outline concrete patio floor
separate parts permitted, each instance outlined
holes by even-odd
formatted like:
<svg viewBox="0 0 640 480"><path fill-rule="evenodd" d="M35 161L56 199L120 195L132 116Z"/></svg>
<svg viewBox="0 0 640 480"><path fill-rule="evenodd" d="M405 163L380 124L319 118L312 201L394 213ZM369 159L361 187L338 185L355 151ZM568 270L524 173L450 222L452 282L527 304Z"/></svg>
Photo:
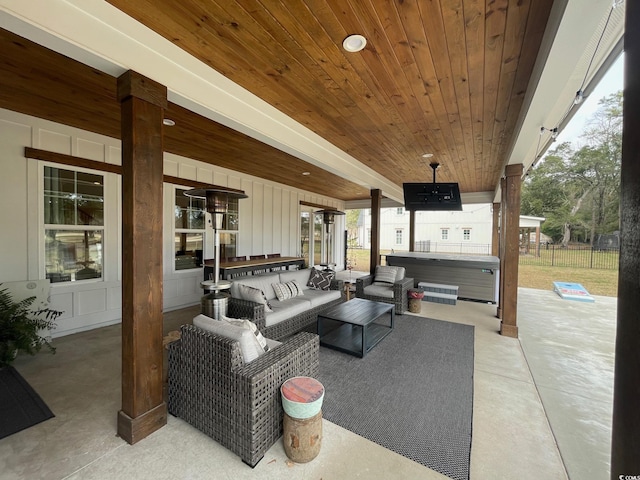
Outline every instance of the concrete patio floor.
<svg viewBox="0 0 640 480"><path fill-rule="evenodd" d="M520 341L570 479L605 479L610 477L611 422L612 418L614 358L617 306L617 299L613 297L594 296L595 303L587 303L562 299L553 292L520 288L519 292L518 315Z"/></svg>
<svg viewBox="0 0 640 480"><path fill-rule="evenodd" d="M421 316L475 325L474 407L471 470L471 479L566 479L568 470L570 478L607 478L611 402L613 334L615 323L615 299L597 296L595 305L562 300L551 292L521 289L519 303L520 340L500 336L494 305L461 301L455 306L422 302ZM116 415L120 407L120 325L116 325L56 339L57 355L19 356L14 366L46 401L56 417L0 441L0 470L2 479L124 479L227 478L250 479L344 479L348 478L387 479L443 479L447 478L325 420L321 454L309 464L288 464L281 442L277 442L254 469L247 467L239 458L179 419L169 416L168 425L131 447L116 435ZM189 321L199 311L197 306L165 314L165 332Z"/></svg>

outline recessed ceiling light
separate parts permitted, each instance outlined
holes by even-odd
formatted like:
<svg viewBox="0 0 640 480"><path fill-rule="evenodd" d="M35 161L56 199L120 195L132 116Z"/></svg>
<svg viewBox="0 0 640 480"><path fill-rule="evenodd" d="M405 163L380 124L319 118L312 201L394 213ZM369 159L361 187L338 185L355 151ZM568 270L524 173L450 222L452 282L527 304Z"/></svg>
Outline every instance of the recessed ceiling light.
<svg viewBox="0 0 640 480"><path fill-rule="evenodd" d="M431 153L426 153L421 156L424 158L429 158L433 157L433 154Z"/></svg>
<svg viewBox="0 0 640 480"><path fill-rule="evenodd" d="M301 175L305 176L309 176L311 173L307 171L301 173L303 174Z"/></svg>
<svg viewBox="0 0 640 480"><path fill-rule="evenodd" d="M168 118L164 118L163 120L163 124L166 126L175 126L175 121L172 120Z"/></svg>
<svg viewBox="0 0 640 480"><path fill-rule="evenodd" d="M350 35L344 39L343 43L343 47L346 51L351 52L357 52L362 50L365 48L367 41L365 37L361 35L353 34L355 35Z"/></svg>

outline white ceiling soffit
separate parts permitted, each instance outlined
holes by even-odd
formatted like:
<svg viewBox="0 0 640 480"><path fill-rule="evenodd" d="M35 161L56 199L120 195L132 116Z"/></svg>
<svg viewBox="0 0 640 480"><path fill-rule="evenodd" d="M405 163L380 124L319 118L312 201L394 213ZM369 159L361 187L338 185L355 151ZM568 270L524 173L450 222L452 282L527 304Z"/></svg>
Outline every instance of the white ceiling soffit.
<svg viewBox="0 0 640 480"><path fill-rule="evenodd" d="M386 197L402 202L403 192L401 188L294 120L217 72L103 0L0 0L0 26L48 48L114 76L118 76L131 69L168 87L168 99L179 105L369 189L380 189Z"/></svg>
<svg viewBox="0 0 640 480"><path fill-rule="evenodd" d="M540 127L562 129L581 105L573 106L573 99L582 85L587 96L614 60L610 57L619 55L624 31L624 4L612 9L613 1L591 0L569 0L565 2L555 2L532 78L536 78L536 72L541 72L537 86L530 85L525 104L529 105L518 123L519 132L511 148L507 164L523 164L525 173L550 143L549 135L540 135ZM494 202L500 202L500 192L497 188ZM611 13L611 17L603 36L603 30ZM548 50L548 54L545 59L544 52Z"/></svg>

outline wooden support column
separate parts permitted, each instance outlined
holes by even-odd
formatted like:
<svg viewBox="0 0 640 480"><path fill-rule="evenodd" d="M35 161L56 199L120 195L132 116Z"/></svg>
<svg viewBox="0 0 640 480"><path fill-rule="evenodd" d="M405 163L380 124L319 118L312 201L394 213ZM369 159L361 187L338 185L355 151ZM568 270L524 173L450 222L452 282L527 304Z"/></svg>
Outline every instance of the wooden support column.
<svg viewBox="0 0 640 480"><path fill-rule="evenodd" d="M132 445L167 424L167 409L163 397L163 313L163 263L162 242L163 220L163 145L162 124L164 110L167 106L167 88L133 71L128 71L118 78L118 99L121 104L122 152L122 408L118 413L117 430L119 435Z"/></svg>
<svg viewBox="0 0 640 480"><path fill-rule="evenodd" d="M416 211L414 210L409 210L410 215L409 220L410 220L409 225L409 251L414 253L415 249L415 217Z"/></svg>
<svg viewBox="0 0 640 480"><path fill-rule="evenodd" d="M504 269L501 274L504 281L501 324L500 334L507 336L518 338L517 315L518 277L519 247L519 223L523 166L521 163L516 165L507 165L505 169L505 188L501 194L505 197L504 250Z"/></svg>
<svg viewBox="0 0 640 480"><path fill-rule="evenodd" d="M540 225L536 226L536 236L535 234L536 239L536 243L535 254L536 257L540 257L540 250L541 240L540 236L541 234Z"/></svg>
<svg viewBox="0 0 640 480"><path fill-rule="evenodd" d="M640 48L640 5L639 1L629 1L625 3L626 26L624 35L625 55L621 179L620 214L621 214L619 275L613 402L611 469L611 479L630 478L640 475L640 410L638 406L640 397L640 304L638 293L640 289L640 134Z"/></svg>
<svg viewBox="0 0 640 480"><path fill-rule="evenodd" d="M380 264L380 221L381 209L382 193L380 189L371 189L371 241L370 264L370 273L374 275L376 266Z"/></svg>
<svg viewBox="0 0 640 480"><path fill-rule="evenodd" d="M492 228L492 238L491 255L498 257L500 256L499 249L500 245L499 238L500 209L500 203L493 203L492 206L493 221Z"/></svg>
<svg viewBox="0 0 640 480"><path fill-rule="evenodd" d="M504 261L505 231L504 227L505 223L506 201L505 188L506 190L506 181L504 177L500 179L501 191L501 201L500 205L499 238L498 243L499 251L500 267L499 290L499 299L496 313L496 317L502 319L502 314L504 302Z"/></svg>

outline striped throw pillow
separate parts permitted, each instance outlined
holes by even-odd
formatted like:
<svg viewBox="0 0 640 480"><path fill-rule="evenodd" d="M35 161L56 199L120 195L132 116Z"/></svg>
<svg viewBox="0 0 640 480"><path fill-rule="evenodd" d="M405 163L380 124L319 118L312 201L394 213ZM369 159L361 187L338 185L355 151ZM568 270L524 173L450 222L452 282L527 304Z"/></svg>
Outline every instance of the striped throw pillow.
<svg viewBox="0 0 640 480"><path fill-rule="evenodd" d="M377 265L375 273L374 282L378 283L389 284L389 285L393 284L396 280L397 267L387 266L383 266Z"/></svg>
<svg viewBox="0 0 640 480"><path fill-rule="evenodd" d="M304 295L301 286L294 280L289 282L283 283L278 283L272 284L275 294L279 301L281 301L298 296Z"/></svg>

